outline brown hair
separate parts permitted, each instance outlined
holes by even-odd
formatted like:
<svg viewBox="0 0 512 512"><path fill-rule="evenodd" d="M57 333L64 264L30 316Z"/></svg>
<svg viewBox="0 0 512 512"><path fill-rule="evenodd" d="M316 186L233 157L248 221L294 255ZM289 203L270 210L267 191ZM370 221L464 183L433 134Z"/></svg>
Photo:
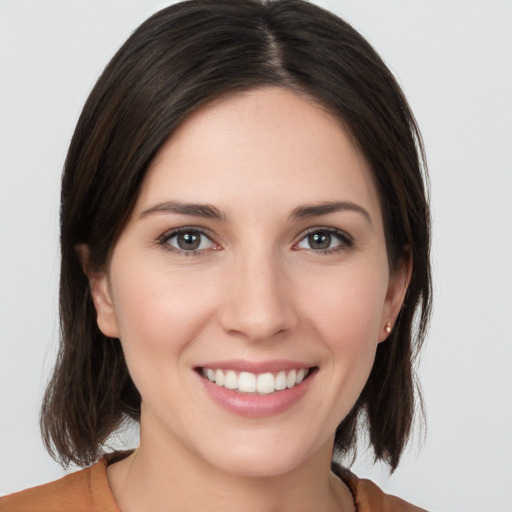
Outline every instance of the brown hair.
<svg viewBox="0 0 512 512"><path fill-rule="evenodd" d="M61 340L59 356L42 405L41 422L44 441L51 454L65 465L71 461L84 466L97 459L107 438L127 419L139 420L141 398L129 375L120 344L105 337L98 328L88 282L76 253L77 244L88 244L92 269L102 269L132 210L149 165L163 143L189 115L214 98L267 85L282 86L306 94L344 122L369 163L380 195L390 264L392 268L407 252L413 259L412 277L403 306L389 339L379 344L371 375L354 408L337 428L335 448L343 453L355 446L361 418L365 418L376 459L382 459L395 469L410 433L415 406L414 358L424 338L429 317L431 296L429 212L425 188L426 171L420 133L399 85L372 47L352 28L337 16L302 0L189 0L161 10L141 25L113 57L88 98L72 138L63 173L61 204L61 265L60 298Z"/></svg>

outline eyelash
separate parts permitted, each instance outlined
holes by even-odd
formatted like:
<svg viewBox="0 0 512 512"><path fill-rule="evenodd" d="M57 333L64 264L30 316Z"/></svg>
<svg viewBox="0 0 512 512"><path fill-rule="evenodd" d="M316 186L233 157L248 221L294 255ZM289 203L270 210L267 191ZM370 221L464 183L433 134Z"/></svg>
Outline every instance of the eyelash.
<svg viewBox="0 0 512 512"><path fill-rule="evenodd" d="M163 234L158 240L159 245L163 246L166 251L182 256L200 256L204 254L205 249L197 250L181 250L174 247L169 244L169 241L173 238L183 233L203 235L214 244L215 243L205 230L197 227L183 227L181 228L177 228Z"/></svg>
<svg viewBox="0 0 512 512"><path fill-rule="evenodd" d="M349 234L341 230L335 228L321 227L316 227L310 229L303 234L298 242L294 244L294 248L312 234L321 233L328 235L337 239L340 244L332 248L315 250L310 248L309 250L316 255L327 255L351 249L354 245L354 240ZM198 234L206 237L213 244L217 243L209 236L205 230L197 227L182 227L170 231L163 234L158 240L158 244L162 246L167 251L182 256L202 256L207 249L184 250L173 247L168 243L171 239L184 233L193 234ZM209 249L213 251L218 249Z"/></svg>
<svg viewBox="0 0 512 512"><path fill-rule="evenodd" d="M329 255L331 254L349 250L354 247L354 239L346 232L335 228L321 227L316 227L310 229L304 233L298 243L293 245L294 247L303 241L312 234L321 233L328 235L337 239L340 244L330 249L323 249L319 250L309 249L316 255Z"/></svg>

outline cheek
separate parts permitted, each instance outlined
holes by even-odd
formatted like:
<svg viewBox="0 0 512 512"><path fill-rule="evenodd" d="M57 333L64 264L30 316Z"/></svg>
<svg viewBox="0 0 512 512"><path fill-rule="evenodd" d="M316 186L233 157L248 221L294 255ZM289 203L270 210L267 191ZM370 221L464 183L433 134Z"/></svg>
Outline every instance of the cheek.
<svg viewBox="0 0 512 512"><path fill-rule="evenodd" d="M185 367L184 351L198 336L212 315L214 294L201 283L209 282L200 276L193 279L185 272L170 272L164 267L127 264L128 269L121 265L117 265L112 276L112 287L115 292L113 299L123 351L130 374L145 403L152 409L158 409L159 405L165 403L172 409L171 400L166 390L171 389L178 389L190 369Z"/></svg>
<svg viewBox="0 0 512 512"><path fill-rule="evenodd" d="M368 378L372 368L378 343L381 320L387 287L387 268L380 271L377 266L377 271L367 268L365 273L349 271L332 276L326 292L316 294L309 299L310 313L318 338L322 340L326 352L325 367L329 385L326 389L326 404L331 404L334 412L332 428L346 416L358 398Z"/></svg>
<svg viewBox="0 0 512 512"><path fill-rule="evenodd" d="M203 278L198 274L191 279L189 273L176 271L171 272L164 266L146 265L129 262L115 266L116 272L112 274L112 287L115 292L113 299L121 339L127 358L132 354L144 359L158 358L165 354L172 354L180 351L187 342L194 338L213 313L214 307L213 301L214 293L202 284L213 281ZM138 270L133 273L133 267Z"/></svg>
<svg viewBox="0 0 512 512"><path fill-rule="evenodd" d="M315 293L308 301L310 318L314 319L315 325L322 334L322 338L328 341L333 350L356 350L361 349L366 345L371 347L376 345L378 337L386 294L387 284L387 274L386 270L379 272L370 268L364 273L347 270L331 277L321 293Z"/></svg>

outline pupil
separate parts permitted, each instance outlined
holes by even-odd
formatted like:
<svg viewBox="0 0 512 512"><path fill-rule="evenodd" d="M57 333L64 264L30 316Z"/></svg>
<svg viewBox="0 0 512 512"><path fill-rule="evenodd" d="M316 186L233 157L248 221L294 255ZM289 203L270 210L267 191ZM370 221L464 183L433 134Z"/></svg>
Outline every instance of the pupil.
<svg viewBox="0 0 512 512"><path fill-rule="evenodd" d="M198 248L200 244L200 236L194 233L183 233L178 235L178 240L177 238L178 245L181 249L186 250L194 250Z"/></svg>
<svg viewBox="0 0 512 512"><path fill-rule="evenodd" d="M318 249L325 249L329 248L331 240L331 235L327 233L323 232L318 232L308 236L308 240L311 248Z"/></svg>

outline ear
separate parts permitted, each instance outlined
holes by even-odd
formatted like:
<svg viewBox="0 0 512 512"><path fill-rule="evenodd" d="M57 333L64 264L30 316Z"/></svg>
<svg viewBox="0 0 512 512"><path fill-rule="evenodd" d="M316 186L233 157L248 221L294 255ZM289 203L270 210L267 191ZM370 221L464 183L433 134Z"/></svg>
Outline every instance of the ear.
<svg viewBox="0 0 512 512"><path fill-rule="evenodd" d="M98 327L105 336L113 338L119 338L119 331L112 298L111 288L108 276L105 270L100 271L92 270L90 263L90 251L88 246L84 244L78 244L75 248L78 257L81 263L84 272L88 279L90 288L91 296L96 310Z"/></svg>
<svg viewBox="0 0 512 512"><path fill-rule="evenodd" d="M408 250L394 270L390 274L387 292L384 305L378 339L379 343L387 339L393 328L405 298L412 274L412 258Z"/></svg>

